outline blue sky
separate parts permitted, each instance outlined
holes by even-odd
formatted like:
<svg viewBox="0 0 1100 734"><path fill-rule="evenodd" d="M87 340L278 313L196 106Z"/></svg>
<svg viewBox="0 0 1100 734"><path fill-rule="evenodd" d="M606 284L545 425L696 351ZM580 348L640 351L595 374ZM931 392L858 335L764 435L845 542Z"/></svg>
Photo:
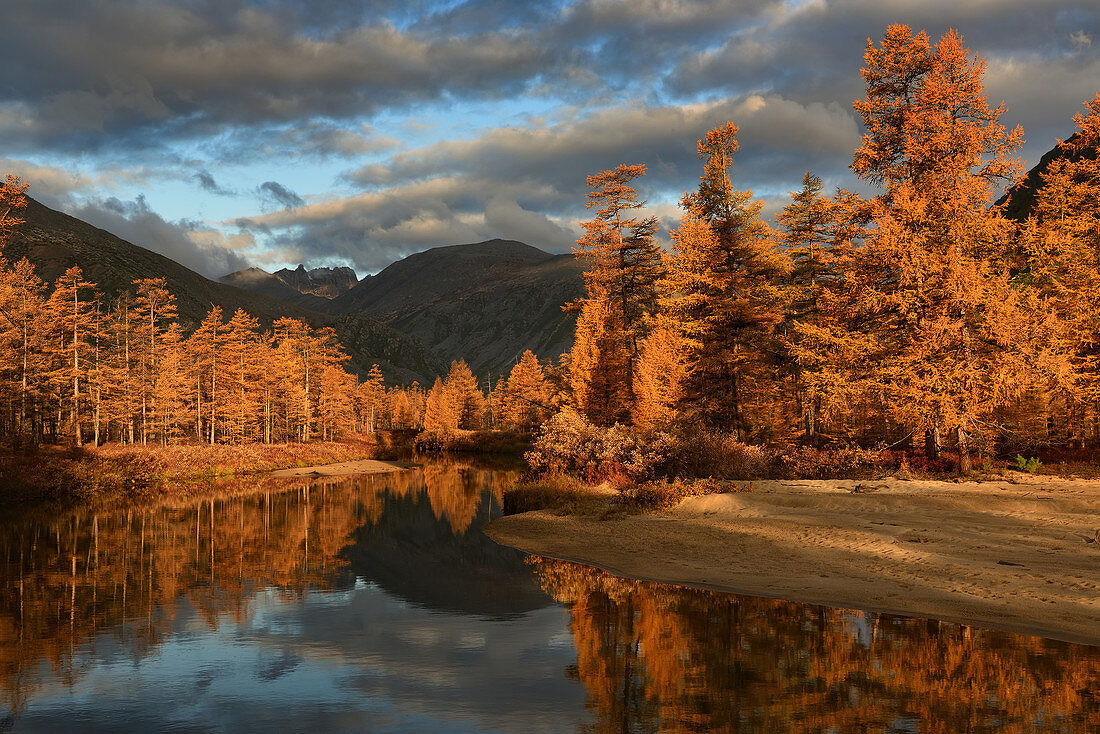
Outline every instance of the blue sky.
<svg viewBox="0 0 1100 734"><path fill-rule="evenodd" d="M666 225L676 225L676 199L699 175L694 142L708 129L730 119L742 128L734 178L776 210L809 168L832 186L855 186L847 167L861 132L850 103L863 92L859 72L866 40L880 38L888 23L905 22L936 37L952 26L963 33L970 48L988 60L987 87L991 100L1007 102L1006 123L1025 127L1024 162L1030 164L1072 130L1071 117L1100 85L1100 13L1094 1L951 0L582 0L528 4L498 0L423 2L329 0L39 0L6 7L0 42L13 62L0 69L0 167L29 180L32 196L214 277L244 266L351 265L362 275L424 248L505 236L553 251L568 251L584 213L585 175L622 163L645 163L650 171L640 188Z"/></svg>

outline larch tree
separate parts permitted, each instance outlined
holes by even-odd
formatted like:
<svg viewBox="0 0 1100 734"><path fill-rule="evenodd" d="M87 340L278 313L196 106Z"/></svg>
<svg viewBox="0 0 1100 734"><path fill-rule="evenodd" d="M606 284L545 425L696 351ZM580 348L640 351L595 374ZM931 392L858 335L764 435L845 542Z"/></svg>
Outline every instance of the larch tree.
<svg viewBox="0 0 1100 734"><path fill-rule="evenodd" d="M531 350L525 350L519 361L514 365L506 380L501 380L495 393L499 402L499 413L503 422L514 429L532 435L549 417L552 410L552 389L536 356Z"/></svg>
<svg viewBox="0 0 1100 734"><path fill-rule="evenodd" d="M16 446L22 446L28 433L32 445L37 445L43 439L44 409L48 392L45 382L49 369L48 357L51 345L49 323L43 318L46 308L45 285L34 272L34 268L25 257L10 266L0 268L0 338L4 342L3 350L8 356L4 378L11 396L9 414L14 427L12 433ZM0 258L0 266L6 266L7 262Z"/></svg>
<svg viewBox="0 0 1100 734"><path fill-rule="evenodd" d="M28 187L28 183L9 173L0 187L0 246L6 243L15 227L25 222L18 213L27 207L27 203L25 193Z"/></svg>
<svg viewBox="0 0 1100 734"><path fill-rule="evenodd" d="M452 404L448 398L447 391L442 378L437 377L427 395L423 419L423 430L430 432L444 432L457 430L459 418Z"/></svg>
<svg viewBox="0 0 1100 734"><path fill-rule="evenodd" d="M1100 159L1100 93L1085 104L1087 112L1073 117L1078 130L1071 138L1058 144L1061 155L1051 162L1042 176L1032 216L1023 229L1021 239L1026 253L1028 274L1057 325L1052 331L1060 343L1059 352L1065 356L1067 366L1056 386L1066 396L1070 412L1082 414L1068 422L1070 432L1080 431L1089 410L1093 416L1093 430L1100 438Z"/></svg>
<svg viewBox="0 0 1100 734"><path fill-rule="evenodd" d="M843 311L845 328L803 334L833 362L853 369L846 383L861 385L887 407L889 418L914 432L924 431L934 454L941 427L954 427L962 471L970 468L970 436L977 430L990 431L992 412L1030 383L1035 355L1026 353L1036 341L1026 296L1010 282L1008 250L1012 227L991 203L993 183L1019 175L1019 162L1011 156L1022 140L1022 130L1007 131L1000 121L1005 107L990 108L983 90L984 61L971 55L956 32L950 30L932 50L924 33L913 35L907 26L890 26L880 49L869 42L862 74L867 84L867 96L855 104L867 129L851 168L864 180L883 185L884 193L873 202L872 230L845 277L842 296L833 305Z"/></svg>
<svg viewBox="0 0 1100 734"><path fill-rule="evenodd" d="M195 422L196 436L200 441L215 442L215 432L221 406L219 390L225 390L217 384L220 370L219 357L223 347L225 326L221 307L214 305L188 340L188 351L191 358L194 377L195 397Z"/></svg>
<svg viewBox="0 0 1100 734"><path fill-rule="evenodd" d="M600 425L609 425L627 419L633 402L632 383L626 380L626 376L631 374L631 361L629 351L623 346L620 316L609 301L591 299L583 302L577 322L573 346L564 360L567 366L568 386L573 406L588 420Z"/></svg>
<svg viewBox="0 0 1100 734"><path fill-rule="evenodd" d="M825 397L819 390L820 385L803 378L806 371L815 369L815 365L799 361L797 343L803 330L831 321L835 315L829 305L832 290L843 280L845 268L853 250L863 238L869 213L867 202L849 191L838 190L834 198L823 196L821 179L808 171L804 176L801 190L791 193L791 202L776 216L782 240L791 262L791 269L782 279L786 309L782 325L778 327L783 369L789 373L795 398L795 409L802 427L802 437L805 442L815 443L822 425Z"/></svg>
<svg viewBox="0 0 1100 734"><path fill-rule="evenodd" d="M259 321L242 309L237 309L225 327L226 332L221 355L224 365L222 372L225 378L226 394L225 409L227 434L234 443L245 443L252 435L255 417L259 412L261 396L256 389L260 375L260 365L257 357L260 352Z"/></svg>
<svg viewBox="0 0 1100 734"><path fill-rule="evenodd" d="M635 398L632 414L633 424L643 430L651 430L671 425L678 416L678 412L689 376L686 344L678 330L664 326L652 329L643 342L637 367L635 371L633 391Z"/></svg>
<svg viewBox="0 0 1100 734"><path fill-rule="evenodd" d="M767 373L765 367L772 358L774 327L781 321L783 292L778 279L790 268L788 259L776 246L775 234L760 215L764 203L753 199L752 192L735 190L730 175L734 153L738 150L737 125L729 122L708 132L698 143L698 152L704 166L697 191L685 194L681 203L685 213L680 226L673 234L673 253L664 259L666 274L660 285L660 323L678 332L685 342L690 375L683 400L709 425L730 429L743 439L750 425L744 408L748 392L746 382L759 382ZM755 392L763 395L768 390L760 384Z"/></svg>
<svg viewBox="0 0 1100 734"><path fill-rule="evenodd" d="M161 351L158 347L159 338L169 321L175 317L177 312L175 297L167 288L167 284L165 278L147 278L133 281L137 287L135 301L135 310L142 323L142 340L138 342L141 368L140 377L140 386L142 443L146 444L151 426L151 417L153 394L156 389L156 380L159 373L159 361L161 357Z"/></svg>
<svg viewBox="0 0 1100 734"><path fill-rule="evenodd" d="M361 424L365 426L369 432L374 432L382 415L386 399L386 394L383 376L378 364L373 364L366 378L359 386L356 391L356 401Z"/></svg>
<svg viewBox="0 0 1100 734"><path fill-rule="evenodd" d="M472 430L480 427L486 407L484 396L479 387L478 381L463 358L452 363L448 376L444 383L446 399L450 405L450 409L457 422L456 427L463 430Z"/></svg>
<svg viewBox="0 0 1100 734"><path fill-rule="evenodd" d="M77 447L83 444L81 428L82 377L88 370L86 358L93 345L87 340L96 322L93 297L85 292L94 290L94 284L84 279L82 268L73 266L57 279L50 301L51 315L59 328L65 367L63 371L69 391L68 399L73 440Z"/></svg>
<svg viewBox="0 0 1100 734"><path fill-rule="evenodd" d="M577 242L574 252L586 265L585 275L586 297L572 304L580 310L575 341L584 343L589 350L587 354L570 362L577 369L570 377L574 393L582 396L593 392L613 397L616 401L597 407L591 403L578 404L578 409L592 420L605 423L626 417L630 410L633 368L646 327L646 318L654 310L656 302L656 283L661 273L660 249L654 238L659 225L655 217L637 217L632 212L645 206L633 185L635 179L646 174L645 165L624 165L588 177L587 208L597 210L593 219L581 223L585 235ZM591 390L591 381L612 383L608 390L602 384Z"/></svg>

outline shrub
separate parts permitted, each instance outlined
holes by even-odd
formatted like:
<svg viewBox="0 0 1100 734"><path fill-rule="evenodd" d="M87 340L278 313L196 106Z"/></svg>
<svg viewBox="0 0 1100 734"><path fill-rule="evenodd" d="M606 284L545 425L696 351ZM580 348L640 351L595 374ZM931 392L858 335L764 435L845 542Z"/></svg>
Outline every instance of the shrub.
<svg viewBox="0 0 1100 734"><path fill-rule="evenodd" d="M591 483L638 481L652 476L656 469L666 463L670 443L665 438L659 437L652 440L643 440L633 429L616 424L606 428L594 426L573 410L565 410L555 415L543 426L530 451L524 454L528 464L535 473L577 473Z"/></svg>
<svg viewBox="0 0 1100 734"><path fill-rule="evenodd" d="M550 510L573 514L579 514L603 508L607 503L605 497L595 497L583 482L574 477L560 474L549 474L533 481L518 483L505 490L502 497L503 514L509 515L538 510Z"/></svg>
<svg viewBox="0 0 1100 734"><path fill-rule="evenodd" d="M697 428L692 428L665 439L669 445L664 473L669 476L710 477L734 479L765 478L774 474L775 454L764 447L748 445L740 442L731 434Z"/></svg>
<svg viewBox="0 0 1100 734"><path fill-rule="evenodd" d="M900 458L889 451L866 449L855 446L822 449L807 447L793 447L783 452L779 458L780 475L789 478L813 479L862 478L875 476L883 471L897 468L900 464Z"/></svg>
<svg viewBox="0 0 1100 734"><path fill-rule="evenodd" d="M1042 467L1042 463L1038 458L1033 456L1026 459L1023 455L1017 454L1015 461L1017 469L1023 472L1032 473L1038 473Z"/></svg>

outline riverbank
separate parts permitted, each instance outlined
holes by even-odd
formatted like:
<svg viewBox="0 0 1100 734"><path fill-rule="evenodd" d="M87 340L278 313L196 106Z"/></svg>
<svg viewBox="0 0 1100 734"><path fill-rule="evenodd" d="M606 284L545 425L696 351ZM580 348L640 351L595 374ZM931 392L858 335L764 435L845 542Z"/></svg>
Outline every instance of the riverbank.
<svg viewBox="0 0 1100 734"><path fill-rule="evenodd" d="M302 468L313 472L326 465L375 459L385 446L374 437L366 435L351 440L307 443L225 445L109 445L76 449L45 447L31 454L0 453L0 504L27 502L108 499L179 493L193 495L209 483L237 477L258 476L281 470Z"/></svg>
<svg viewBox="0 0 1100 734"><path fill-rule="evenodd" d="M749 492L690 497L663 513L590 512L564 515L542 510L499 518L485 529L496 541L534 554L594 565L623 576L759 596L932 618L1100 646L1100 482L1011 473L1005 481L964 482L881 480L756 481Z"/></svg>
<svg viewBox="0 0 1100 734"><path fill-rule="evenodd" d="M415 464L371 459L361 460L294 468L283 469L271 472L269 476L276 478L340 477L367 474L392 473L414 468Z"/></svg>

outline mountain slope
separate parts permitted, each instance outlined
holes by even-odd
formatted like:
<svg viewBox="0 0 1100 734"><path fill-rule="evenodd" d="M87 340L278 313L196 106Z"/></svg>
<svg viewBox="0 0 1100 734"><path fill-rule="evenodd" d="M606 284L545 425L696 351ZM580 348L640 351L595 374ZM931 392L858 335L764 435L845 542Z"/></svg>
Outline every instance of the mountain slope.
<svg viewBox="0 0 1100 734"><path fill-rule="evenodd" d="M26 257L33 263L39 276L51 283L70 266L79 265L87 278L111 299L132 288L133 281L142 278L165 277L169 290L176 296L181 323L188 327L195 325L214 305L221 306L227 318L238 308L244 309L266 325L283 315L298 319L315 326L332 325L352 357L353 367L363 375L377 361L389 380L429 382L444 369L444 361L418 341L364 316L341 319L266 295L211 281L168 258L140 247L73 217L51 209L28 197L27 207L20 215L27 221L17 228L2 252L10 262ZM327 299L309 295L315 302L328 303Z"/></svg>
<svg viewBox="0 0 1100 734"><path fill-rule="evenodd" d="M4 256L13 261L25 256L34 264L40 277L51 282L72 265L80 265L87 279L93 282L109 297L116 297L124 291L133 289L132 281L143 278L164 277L171 292L176 296L181 320L195 324L216 304L229 316L239 307L267 322L285 315L317 324L325 319L321 315L276 299L212 281L168 258L133 244L78 219L51 209L28 197L27 208L20 214L26 222L17 228L4 248Z"/></svg>
<svg viewBox="0 0 1100 734"><path fill-rule="evenodd" d="M330 311L365 314L421 341L446 360L465 358L478 374L506 372L525 349L531 349L543 359L556 358L571 346L575 317L562 311L562 305L583 294L582 267L572 255L553 255L517 241L493 240L480 243L436 248L416 254L395 263L332 301Z"/></svg>

